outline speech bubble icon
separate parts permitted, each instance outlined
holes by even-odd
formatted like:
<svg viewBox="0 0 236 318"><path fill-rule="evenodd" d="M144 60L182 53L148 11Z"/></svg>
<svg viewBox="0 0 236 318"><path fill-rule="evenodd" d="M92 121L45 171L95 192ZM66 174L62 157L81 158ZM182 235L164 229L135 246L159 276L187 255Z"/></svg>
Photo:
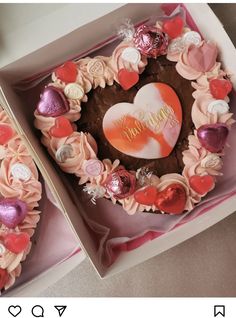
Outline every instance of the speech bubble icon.
<svg viewBox="0 0 236 318"><path fill-rule="evenodd" d="M43 307L39 305L35 305L32 309L32 315L37 318L45 317L44 316L44 309Z"/></svg>

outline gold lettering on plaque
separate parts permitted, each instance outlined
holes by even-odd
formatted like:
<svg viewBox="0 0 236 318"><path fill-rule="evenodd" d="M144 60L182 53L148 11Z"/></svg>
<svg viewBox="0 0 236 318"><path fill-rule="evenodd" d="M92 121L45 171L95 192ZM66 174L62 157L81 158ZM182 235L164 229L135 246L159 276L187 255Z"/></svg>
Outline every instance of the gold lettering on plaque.
<svg viewBox="0 0 236 318"><path fill-rule="evenodd" d="M121 133L125 140L128 140L129 142L133 142L137 136L141 134L146 128L150 129L156 133L156 134L160 134L164 128L167 123L169 124L171 128L179 124L179 122L176 117L174 111L171 107L167 105L163 105L163 107L157 112L146 112L142 110L138 110L134 112L135 117L132 116L132 114L127 114L118 119L113 122L116 126L122 130ZM129 124L131 118L133 119L131 128Z"/></svg>

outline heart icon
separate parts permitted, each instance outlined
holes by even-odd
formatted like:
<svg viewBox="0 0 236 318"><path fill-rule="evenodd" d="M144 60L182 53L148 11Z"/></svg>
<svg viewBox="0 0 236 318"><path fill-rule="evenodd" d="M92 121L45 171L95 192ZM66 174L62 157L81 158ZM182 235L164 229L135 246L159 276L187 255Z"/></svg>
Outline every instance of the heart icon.
<svg viewBox="0 0 236 318"><path fill-rule="evenodd" d="M200 176L198 175L194 175L190 177L189 182L190 186L193 190L201 195L203 195L207 193L214 188L215 182L213 177L209 175Z"/></svg>
<svg viewBox="0 0 236 318"><path fill-rule="evenodd" d="M156 159L166 157L171 153L177 141L180 131L182 123L182 111L180 102L176 94L172 88L166 84L162 83L149 83L141 88L135 96L133 104L124 102L113 105L106 113L103 119L103 130L106 138L112 146L123 153L136 158L151 159Z"/></svg>
<svg viewBox="0 0 236 318"><path fill-rule="evenodd" d="M188 61L190 66L195 70L201 72L206 72L208 71L215 65L218 52L216 45L213 43L208 43L204 42L202 45L198 46L193 46L189 48L188 57Z"/></svg>
<svg viewBox="0 0 236 318"><path fill-rule="evenodd" d="M223 99L231 92L232 88L232 84L229 80L221 79L212 79L209 84L210 90L210 91L212 95L215 99Z"/></svg>
<svg viewBox="0 0 236 318"><path fill-rule="evenodd" d="M69 120L65 117L62 116L55 119L55 125L52 127L51 128L49 132L50 132L51 136L58 138L61 138L66 137L72 134L73 133L73 129Z"/></svg>
<svg viewBox="0 0 236 318"><path fill-rule="evenodd" d="M27 213L27 208L26 203L18 199L3 199L1 200L0 201L0 222L2 223L9 228L14 228L23 221Z"/></svg>
<svg viewBox="0 0 236 318"><path fill-rule="evenodd" d="M37 109L38 113L44 116L49 117L56 117L61 115L64 114L69 111L69 105L67 100L65 96L61 90L57 88L52 86L47 86L44 90L40 96L40 100L37 106Z"/></svg>
<svg viewBox="0 0 236 318"><path fill-rule="evenodd" d="M157 192L157 188L153 186L149 186L137 191L134 194L135 201L141 204L146 205L153 205L156 199Z"/></svg>
<svg viewBox="0 0 236 318"><path fill-rule="evenodd" d="M14 317L16 317L20 314L22 310L20 306L18 305L15 306L11 305L8 309L9 313Z"/></svg>
<svg viewBox="0 0 236 318"><path fill-rule="evenodd" d="M222 151L225 145L229 131L226 125L222 124L206 124L197 129L197 134L198 138L202 146L209 151L213 153L217 153Z"/></svg>
<svg viewBox="0 0 236 318"><path fill-rule="evenodd" d="M139 74L133 71L129 71L125 69L120 69L118 73L118 79L120 84L124 90L127 90L134 86L139 80Z"/></svg>
<svg viewBox="0 0 236 318"><path fill-rule="evenodd" d="M12 138L14 133L13 132L12 128L9 126L5 124L0 124L0 145L4 145L5 144Z"/></svg>
<svg viewBox="0 0 236 318"><path fill-rule="evenodd" d="M76 64L71 61L67 61L69 62L63 63L65 64L61 66L56 69L55 72L56 77L60 79L62 82L67 83L71 83L76 81L77 74L78 72Z"/></svg>
<svg viewBox="0 0 236 318"><path fill-rule="evenodd" d="M164 22L162 27L163 31L169 35L169 37L173 39L181 35L182 33L183 28L184 24L183 20L179 17L178 16L174 18L166 21Z"/></svg>
<svg viewBox="0 0 236 318"><path fill-rule="evenodd" d="M157 197L155 203L156 207L160 210L167 213L178 214L180 214L184 211L186 202L186 193L184 188L181 184L175 183L177 184L172 184L170 185L165 189L157 194Z"/></svg>
<svg viewBox="0 0 236 318"><path fill-rule="evenodd" d="M30 241L30 237L29 237L28 233L23 232L21 233L10 233L4 236L4 240L3 241L6 248L11 252L16 254L20 253L26 249Z"/></svg>

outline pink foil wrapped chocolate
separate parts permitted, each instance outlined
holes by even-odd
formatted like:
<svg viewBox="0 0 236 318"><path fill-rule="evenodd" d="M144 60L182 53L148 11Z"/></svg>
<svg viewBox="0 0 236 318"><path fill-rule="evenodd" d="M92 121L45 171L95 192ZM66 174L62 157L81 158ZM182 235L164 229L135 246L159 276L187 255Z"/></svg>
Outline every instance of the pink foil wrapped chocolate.
<svg viewBox="0 0 236 318"><path fill-rule="evenodd" d="M166 54L168 43L168 36L161 30L154 26L142 25L138 27L133 37L134 43L136 47L141 53L142 54L148 57L157 58L158 56Z"/></svg>
<svg viewBox="0 0 236 318"><path fill-rule="evenodd" d="M136 180L135 176L126 170L124 169L120 169L116 171L109 175L105 183L105 187L106 187L108 193L112 195L116 199L122 199L134 193L135 189Z"/></svg>

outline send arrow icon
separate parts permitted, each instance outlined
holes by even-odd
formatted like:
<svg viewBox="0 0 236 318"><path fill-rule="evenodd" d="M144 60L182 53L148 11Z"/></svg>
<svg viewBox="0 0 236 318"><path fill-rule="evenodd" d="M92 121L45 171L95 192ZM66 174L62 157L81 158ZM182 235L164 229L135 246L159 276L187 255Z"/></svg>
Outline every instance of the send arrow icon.
<svg viewBox="0 0 236 318"><path fill-rule="evenodd" d="M57 311L58 311L59 317L63 317L62 316L65 311L67 307L68 306L54 306Z"/></svg>
<svg viewBox="0 0 236 318"><path fill-rule="evenodd" d="M225 306L223 305L215 305L214 308L214 317L225 317Z"/></svg>

